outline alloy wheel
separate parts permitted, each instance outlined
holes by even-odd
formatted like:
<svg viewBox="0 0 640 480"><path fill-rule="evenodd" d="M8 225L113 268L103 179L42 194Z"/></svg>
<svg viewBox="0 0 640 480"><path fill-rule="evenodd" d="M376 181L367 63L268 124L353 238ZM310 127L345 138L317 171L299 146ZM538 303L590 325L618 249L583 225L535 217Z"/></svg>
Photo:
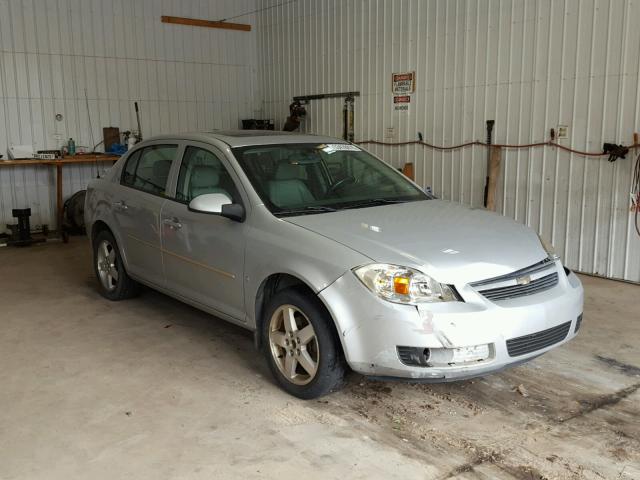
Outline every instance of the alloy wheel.
<svg viewBox="0 0 640 480"><path fill-rule="evenodd" d="M288 381L297 385L305 385L311 382L315 377L318 369L319 359L319 351L318 340L313 326L305 314L298 308L292 305L282 305L276 309L271 318L269 328L269 341L271 354L278 368Z"/></svg>
<svg viewBox="0 0 640 480"><path fill-rule="evenodd" d="M119 276L116 260L116 251L113 245L107 240L102 240L98 246L96 260L98 273L102 286L108 291L112 291L116 289Z"/></svg>

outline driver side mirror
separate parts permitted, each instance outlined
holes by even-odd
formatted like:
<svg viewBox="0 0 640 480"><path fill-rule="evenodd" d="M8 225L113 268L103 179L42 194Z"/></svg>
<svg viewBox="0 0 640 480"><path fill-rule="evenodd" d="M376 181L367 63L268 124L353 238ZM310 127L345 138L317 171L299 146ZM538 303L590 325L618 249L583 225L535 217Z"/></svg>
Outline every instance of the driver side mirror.
<svg viewBox="0 0 640 480"><path fill-rule="evenodd" d="M188 206L189 210L197 213L216 214L230 219L234 221L241 222L245 220L245 212L244 207L240 204L234 204L230 198L225 193L213 193L200 195L192 199Z"/></svg>

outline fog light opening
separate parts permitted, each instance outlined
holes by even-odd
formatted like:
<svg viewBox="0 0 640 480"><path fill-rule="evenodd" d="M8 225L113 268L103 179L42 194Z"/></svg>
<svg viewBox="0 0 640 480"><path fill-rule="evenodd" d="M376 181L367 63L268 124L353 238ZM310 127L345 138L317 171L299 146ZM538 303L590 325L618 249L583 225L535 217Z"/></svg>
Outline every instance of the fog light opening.
<svg viewBox="0 0 640 480"><path fill-rule="evenodd" d="M431 356L431 353L429 348L425 348L422 353L423 355L424 360L427 365L429 361Z"/></svg>
<svg viewBox="0 0 640 480"><path fill-rule="evenodd" d="M401 363L410 366L429 367L430 349L428 348L419 347L397 346L397 352Z"/></svg>
<svg viewBox="0 0 640 480"><path fill-rule="evenodd" d="M409 366L430 367L443 367L459 365L468 365L489 360L493 357L493 344L483 344L480 345L452 348L428 348L418 347L398 346L397 350L400 361L404 364Z"/></svg>

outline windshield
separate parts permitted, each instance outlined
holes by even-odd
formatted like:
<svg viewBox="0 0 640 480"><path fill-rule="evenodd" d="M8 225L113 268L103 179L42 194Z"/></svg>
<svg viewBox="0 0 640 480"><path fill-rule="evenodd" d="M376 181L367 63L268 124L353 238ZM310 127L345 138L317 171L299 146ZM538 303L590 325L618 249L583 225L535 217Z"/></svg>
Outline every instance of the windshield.
<svg viewBox="0 0 640 480"><path fill-rule="evenodd" d="M423 200L431 198L394 169L356 146L348 144L284 144L280 145L253 146L232 149L234 154L255 189L268 208L276 215L312 214L344 209Z"/></svg>

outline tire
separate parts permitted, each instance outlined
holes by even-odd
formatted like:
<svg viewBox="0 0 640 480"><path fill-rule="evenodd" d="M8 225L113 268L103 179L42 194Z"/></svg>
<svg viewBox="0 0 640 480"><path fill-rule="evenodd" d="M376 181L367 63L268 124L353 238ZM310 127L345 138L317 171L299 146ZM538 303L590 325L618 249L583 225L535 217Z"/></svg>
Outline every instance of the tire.
<svg viewBox="0 0 640 480"><path fill-rule="evenodd" d="M290 394L302 399L313 399L339 389L343 386L346 369L346 364L338 337L329 314L319 300L313 295L298 288L289 288L276 293L266 308L261 328L263 350L273 376L281 387ZM313 376L308 372L314 370ZM315 364L315 370L310 367ZM310 325L312 329L306 329Z"/></svg>
<svg viewBox="0 0 640 480"><path fill-rule="evenodd" d="M80 190L67 199L64 204L64 215L71 230L75 233L84 232L85 228L84 221L84 207L86 195L86 190Z"/></svg>
<svg viewBox="0 0 640 480"><path fill-rule="evenodd" d="M96 235L93 242L93 258L94 272L99 284L99 290L102 296L113 301L117 301L135 297L139 292L139 284L134 280L129 277L124 267L117 243L111 232L104 230Z"/></svg>

